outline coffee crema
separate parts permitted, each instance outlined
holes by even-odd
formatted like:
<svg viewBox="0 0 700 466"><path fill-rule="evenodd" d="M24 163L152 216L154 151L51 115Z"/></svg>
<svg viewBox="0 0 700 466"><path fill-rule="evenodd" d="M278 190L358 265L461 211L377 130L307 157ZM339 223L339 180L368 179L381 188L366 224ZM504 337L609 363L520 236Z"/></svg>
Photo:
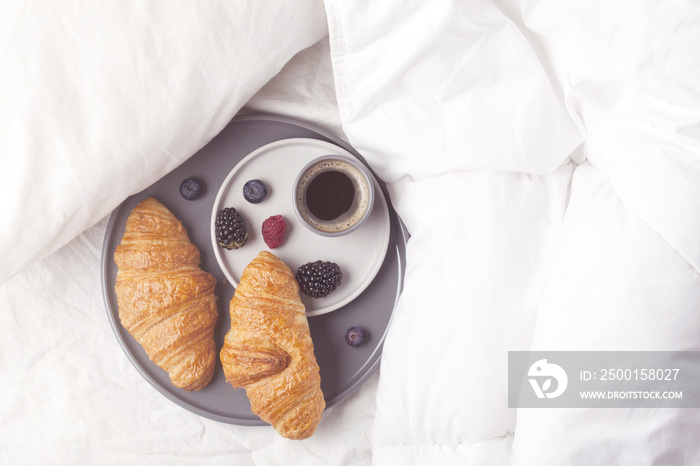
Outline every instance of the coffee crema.
<svg viewBox="0 0 700 466"><path fill-rule="evenodd" d="M345 234L360 225L370 213L374 197L372 180L359 164L347 158L339 156L324 156L307 165L300 174L295 185L295 207L300 218L307 226L321 234Z"/></svg>

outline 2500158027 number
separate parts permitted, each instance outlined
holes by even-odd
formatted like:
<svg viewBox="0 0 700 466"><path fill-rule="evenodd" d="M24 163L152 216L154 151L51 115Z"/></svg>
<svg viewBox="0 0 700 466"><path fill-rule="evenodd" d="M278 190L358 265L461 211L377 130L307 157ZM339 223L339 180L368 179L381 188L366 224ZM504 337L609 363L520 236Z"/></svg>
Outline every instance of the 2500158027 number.
<svg viewBox="0 0 700 466"><path fill-rule="evenodd" d="M600 380L607 381L627 381L631 380L650 381L658 380L659 381L673 381L677 380L679 370L678 368L670 369L602 369L601 372Z"/></svg>

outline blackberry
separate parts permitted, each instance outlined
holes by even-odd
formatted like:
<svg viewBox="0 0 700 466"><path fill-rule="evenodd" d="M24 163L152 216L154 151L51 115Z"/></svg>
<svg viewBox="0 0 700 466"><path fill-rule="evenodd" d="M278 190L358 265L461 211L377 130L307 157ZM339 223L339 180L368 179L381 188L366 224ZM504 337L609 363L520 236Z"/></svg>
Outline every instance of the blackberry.
<svg viewBox="0 0 700 466"><path fill-rule="evenodd" d="M234 208L230 207L221 210L217 215L215 222L215 229L217 241L220 245L228 249L236 249L245 245L248 239L247 229L244 217Z"/></svg>
<svg viewBox="0 0 700 466"><path fill-rule="evenodd" d="M299 267L295 275L295 277L299 284L301 291L307 295L316 298L320 298L325 297L337 288L341 283L343 275L341 269L336 263L318 260L316 261L307 263Z"/></svg>

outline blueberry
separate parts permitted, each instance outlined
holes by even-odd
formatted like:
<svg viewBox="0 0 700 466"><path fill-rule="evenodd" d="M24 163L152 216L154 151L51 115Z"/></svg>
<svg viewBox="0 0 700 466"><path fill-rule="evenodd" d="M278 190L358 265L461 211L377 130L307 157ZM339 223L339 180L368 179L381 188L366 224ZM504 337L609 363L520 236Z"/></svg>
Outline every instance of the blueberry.
<svg viewBox="0 0 700 466"><path fill-rule="evenodd" d="M363 328L357 326L353 326L346 331L345 338L346 343L351 346L354 347L361 345L364 341L365 337L365 332Z"/></svg>
<svg viewBox="0 0 700 466"><path fill-rule="evenodd" d="M192 178L188 178L183 180L179 188L180 193L183 198L190 201L195 200L201 196L202 190L202 184L196 179Z"/></svg>
<svg viewBox="0 0 700 466"><path fill-rule="evenodd" d="M263 201L267 194L266 186L259 180L255 179L246 182L243 188L243 194L245 199L250 203L257 204Z"/></svg>

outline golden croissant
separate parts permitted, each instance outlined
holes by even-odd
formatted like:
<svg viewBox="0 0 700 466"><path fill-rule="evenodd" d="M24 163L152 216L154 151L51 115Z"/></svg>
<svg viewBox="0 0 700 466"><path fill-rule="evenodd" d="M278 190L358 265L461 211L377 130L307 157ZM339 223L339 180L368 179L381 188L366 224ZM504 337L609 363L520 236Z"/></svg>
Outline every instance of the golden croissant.
<svg viewBox="0 0 700 466"><path fill-rule="evenodd" d="M121 323L144 349L151 360L167 372L173 385L188 391L201 389L211 381L216 363L216 347L214 337L214 329L218 315L215 293L216 278L199 268L200 254L196 246L192 244L182 224L168 209L155 199L149 198L135 206L127 219L123 238L113 254L118 270L115 287Z"/></svg>
<svg viewBox="0 0 700 466"><path fill-rule="evenodd" d="M230 304L231 328L227 333L220 356L226 378L232 386L245 388L253 412L266 422L271 424L283 437L291 439L302 439L310 437L315 431L325 407L325 401L321 390L319 368L315 358L305 308L299 297L299 288L294 276L286 264L269 252L263 251L246 266Z"/></svg>

